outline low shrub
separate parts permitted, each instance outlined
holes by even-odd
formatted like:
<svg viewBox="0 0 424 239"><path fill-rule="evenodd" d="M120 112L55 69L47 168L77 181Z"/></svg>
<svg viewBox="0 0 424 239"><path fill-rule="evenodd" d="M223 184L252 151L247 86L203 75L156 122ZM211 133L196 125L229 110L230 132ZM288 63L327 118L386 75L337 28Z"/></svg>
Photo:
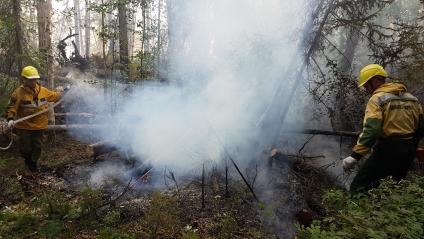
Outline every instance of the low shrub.
<svg viewBox="0 0 424 239"><path fill-rule="evenodd" d="M373 238L406 238L415 239L424 238L424 177L417 176L409 180L404 180L398 183L390 179L383 180L379 187L369 191L368 195L358 195L351 197L347 192L338 190L331 190L325 194L323 202L327 215L323 218L314 222L312 226L307 228L299 226L298 238L348 238L352 239Z"/></svg>

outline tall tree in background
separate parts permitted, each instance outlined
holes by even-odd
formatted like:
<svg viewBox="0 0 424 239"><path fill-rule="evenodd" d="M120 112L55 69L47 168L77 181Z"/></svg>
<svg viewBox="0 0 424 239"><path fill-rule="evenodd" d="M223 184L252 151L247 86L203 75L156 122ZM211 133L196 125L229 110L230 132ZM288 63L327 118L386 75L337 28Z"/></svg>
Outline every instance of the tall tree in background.
<svg viewBox="0 0 424 239"><path fill-rule="evenodd" d="M37 14L36 5L37 5L35 1L32 1L28 3L27 6L23 7L23 11L25 9L29 14L29 20L31 24L27 24L26 29L28 30L24 31L24 35L25 34L24 38L28 41L28 45L34 49L36 49L38 44L37 39L34 37L30 37L29 34L30 34L37 31Z"/></svg>
<svg viewBox="0 0 424 239"><path fill-rule="evenodd" d="M47 75L48 87L52 88L54 87L53 68L53 56L51 34L52 34L51 29L51 20L52 4L51 0L37 0L37 16L38 24L39 46L39 50L43 60L45 71Z"/></svg>
<svg viewBox="0 0 424 239"><path fill-rule="evenodd" d="M173 62L172 58L174 55L176 49L179 49L177 41L178 37L176 36L180 29L177 29L183 27L176 24L177 17L176 13L178 12L177 6L179 6L176 4L177 0L167 0L166 5L168 24L168 45L167 52L166 52L168 60L167 65L167 72L171 72L173 67Z"/></svg>
<svg viewBox="0 0 424 239"><path fill-rule="evenodd" d="M146 0L141 3L142 13L142 23L141 21L142 29L141 43L140 56L140 79L144 79L145 66L144 65L145 52L147 36L146 35L147 31L148 5L148 1Z"/></svg>
<svg viewBox="0 0 424 239"><path fill-rule="evenodd" d="M100 31L100 36L102 43L102 51L103 67L106 68L106 46L107 42L106 31L106 22L105 24L106 18L105 20L106 16L105 11L101 11L100 14L100 26L101 30ZM101 0L101 6L105 5L104 4L104 0Z"/></svg>
<svg viewBox="0 0 424 239"><path fill-rule="evenodd" d="M80 8L80 4L79 0L74 0L74 17L75 33L78 34L75 38L76 40L75 42L77 51L81 54L81 33L81 23Z"/></svg>
<svg viewBox="0 0 424 239"><path fill-rule="evenodd" d="M44 71L46 72L48 85L49 88L54 88L53 64L54 62L52 46L52 38L51 40L52 32L52 22L51 18L52 8L52 0L37 0L37 12L39 43L39 51L43 61ZM54 109L51 107L49 111L49 124L55 124Z"/></svg>
<svg viewBox="0 0 424 239"><path fill-rule="evenodd" d="M129 63L128 48L128 32L127 15L127 11L126 2L124 1L119 1L118 4L118 10L119 30L119 46L120 60L121 64L127 65Z"/></svg>
<svg viewBox="0 0 424 239"><path fill-rule="evenodd" d="M162 4L162 0L158 0L158 4L157 15L158 16L157 23L157 40L156 59L156 78L159 78L160 76L160 71L161 65L160 67L161 57L161 46L162 42L161 35L161 20L162 22L161 16Z"/></svg>
<svg viewBox="0 0 424 239"><path fill-rule="evenodd" d="M365 101L366 97L362 93L357 90L356 72L352 76L352 68L356 52L362 40L366 45L366 42L378 38L377 24L373 22L379 15L382 10L393 2L393 0L386 1L370 0L363 0L353 1L344 0L336 2L330 16L326 22L322 32L322 38L319 49L314 55L315 73L318 77L318 80L314 80L314 86L311 92L316 102L323 106L330 119L331 125L335 130L356 130L360 125L361 119L363 115L363 109L362 105ZM334 42L333 39L342 39L340 43ZM376 34L368 37L366 33Z"/></svg>
<svg viewBox="0 0 424 239"><path fill-rule="evenodd" d="M16 64L19 72L22 68L23 62L22 64L23 56L23 38L21 22L21 1L19 0L14 0L13 3L13 13L15 24L15 36L16 38L15 42L16 50Z"/></svg>
<svg viewBox="0 0 424 239"><path fill-rule="evenodd" d="M85 57L88 59L90 56L90 47L91 43L90 41L91 27L90 8L90 0L86 0L85 3Z"/></svg>
<svg viewBox="0 0 424 239"><path fill-rule="evenodd" d="M345 131L354 130L354 124L348 120L350 112L347 107L347 98L351 89L347 85L352 81L351 77L352 73L352 65L355 54L356 49L359 43L360 37L360 33L361 25L357 26L348 26L346 30L346 36L344 46L344 48L341 53L341 58L338 65L338 78L337 85L338 89L335 98L335 107L332 123L334 130L343 130Z"/></svg>
<svg viewBox="0 0 424 239"><path fill-rule="evenodd" d="M128 48L129 56L131 59L132 61L133 56L135 40L136 26L137 19L136 14L136 5L135 7L132 3L130 9L131 9L127 16L128 18L128 25L129 35L128 33L129 43Z"/></svg>

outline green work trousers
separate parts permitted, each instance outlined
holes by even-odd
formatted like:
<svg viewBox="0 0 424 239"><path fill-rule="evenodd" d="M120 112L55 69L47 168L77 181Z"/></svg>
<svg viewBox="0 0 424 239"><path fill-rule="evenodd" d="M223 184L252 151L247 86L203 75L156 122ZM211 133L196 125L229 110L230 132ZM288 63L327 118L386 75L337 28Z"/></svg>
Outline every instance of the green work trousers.
<svg viewBox="0 0 424 239"><path fill-rule="evenodd" d="M398 181L406 177L407 173L413 162L416 152L416 143L414 140L404 139L385 139L377 142L377 143L373 149L373 152L366 162L362 165L357 174L351 183L350 190L352 193L365 192L374 187L378 187L380 180L386 177L391 176Z"/></svg>
<svg viewBox="0 0 424 239"><path fill-rule="evenodd" d="M33 130L17 129L16 131L19 137L19 148L21 155L25 160L26 165L30 171L37 171L38 168L37 163L41 155L41 151L43 135L43 130Z"/></svg>

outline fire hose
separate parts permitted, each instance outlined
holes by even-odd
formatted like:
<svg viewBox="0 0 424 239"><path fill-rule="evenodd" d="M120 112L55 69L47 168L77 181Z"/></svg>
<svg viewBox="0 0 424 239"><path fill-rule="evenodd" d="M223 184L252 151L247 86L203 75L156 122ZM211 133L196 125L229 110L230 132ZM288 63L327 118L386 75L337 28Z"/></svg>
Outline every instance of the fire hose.
<svg viewBox="0 0 424 239"><path fill-rule="evenodd" d="M7 150L12 146L13 142L13 135L11 131L10 130L10 134L9 138L10 136L10 141L8 145L5 147L1 147L0 145L0 150Z"/></svg>
<svg viewBox="0 0 424 239"><path fill-rule="evenodd" d="M65 98L66 92L64 92L64 94L61 99L52 105L47 108L43 110L19 119L13 122L16 124L27 120L37 116L45 113L59 105L61 103L62 103ZM0 145L0 150L8 150L12 145L14 140L13 139L13 134L11 129L8 130L10 130L9 134L10 132L9 138L10 136L10 141L8 145L5 147L1 147ZM3 128L6 126L2 126ZM0 123L1 125L1 121Z"/></svg>

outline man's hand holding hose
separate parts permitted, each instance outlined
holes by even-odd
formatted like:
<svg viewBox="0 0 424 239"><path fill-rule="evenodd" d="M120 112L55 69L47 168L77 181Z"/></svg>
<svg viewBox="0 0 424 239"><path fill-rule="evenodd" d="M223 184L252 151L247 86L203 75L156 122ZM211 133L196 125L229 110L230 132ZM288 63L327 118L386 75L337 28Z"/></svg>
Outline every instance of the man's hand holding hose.
<svg viewBox="0 0 424 239"><path fill-rule="evenodd" d="M61 87L63 86L56 87L56 91L64 92L65 93L69 91L71 87L71 85L69 84L65 87Z"/></svg>
<svg viewBox="0 0 424 239"><path fill-rule="evenodd" d="M9 120L7 123L7 127L9 131L12 130L15 124L15 121L13 120Z"/></svg>

